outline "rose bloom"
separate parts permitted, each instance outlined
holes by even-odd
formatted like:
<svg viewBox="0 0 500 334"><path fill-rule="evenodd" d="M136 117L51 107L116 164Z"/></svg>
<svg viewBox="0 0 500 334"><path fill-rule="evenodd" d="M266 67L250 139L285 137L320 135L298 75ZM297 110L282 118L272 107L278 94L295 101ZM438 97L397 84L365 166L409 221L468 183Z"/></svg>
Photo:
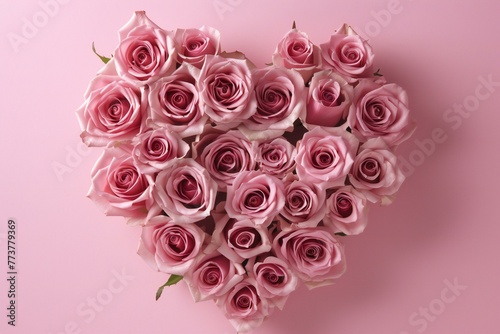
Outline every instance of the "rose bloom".
<svg viewBox="0 0 500 334"><path fill-rule="evenodd" d="M331 229L324 227L317 227L313 228L306 228L288 231L283 231L274 238L273 248L279 258L287 262L297 275L310 288L331 284L337 278L343 274L346 268L343 247L334 236Z"/></svg>
<svg viewBox="0 0 500 334"><path fill-rule="evenodd" d="M304 181L298 180L297 176L289 176L284 180L285 188L285 204L280 214L285 219L288 224L291 224L301 228L306 227L316 227L326 213L325 203L326 191L316 189L315 186ZM291 227L286 224L282 224L282 230Z"/></svg>
<svg viewBox="0 0 500 334"><path fill-rule="evenodd" d="M184 276L188 284L188 287L194 300L197 302L216 298L225 294L238 283L244 279L245 270L241 264L232 261L216 251L210 254L202 256L196 263L188 273Z"/></svg>
<svg viewBox="0 0 500 334"><path fill-rule="evenodd" d="M152 269L171 274L182 275L193 266L196 258L202 250L206 234L200 228L194 224L180 224L176 223L170 218L166 216L157 216L148 221L147 225L143 226L138 251L138 253Z"/></svg>
<svg viewBox="0 0 500 334"><path fill-rule="evenodd" d="M326 201L326 205L327 209L326 214L323 220L324 224L332 227L336 233L339 232L349 235L356 235L362 233L366 226L368 219L368 209L366 197L360 192L356 190L351 186L345 186L335 190Z"/></svg>
<svg viewBox="0 0 500 334"><path fill-rule="evenodd" d="M261 325L264 320L269 314L270 308L267 300L259 295L257 291L257 282L251 278L245 278L244 280L236 285L224 296L217 300L217 304L222 310L238 333L247 332Z"/></svg>
<svg viewBox="0 0 500 334"><path fill-rule="evenodd" d="M134 161L142 173L155 173L164 169L176 159L184 157L189 150L189 145L180 138L176 133L163 129L157 129L155 130L150 130L134 138L133 142L134 146L132 153Z"/></svg>
<svg viewBox="0 0 500 334"><path fill-rule="evenodd" d="M165 127L174 132L177 132L182 138L200 134L208 118L204 113L200 105L199 93L196 87L196 82L200 72L190 64L182 64L171 76L162 77L152 85L149 95L150 113L150 125L154 126Z"/></svg>
<svg viewBox="0 0 500 334"><path fill-rule="evenodd" d="M154 190L154 196L160 207L171 217L178 223L193 223L209 216L211 211L214 207L217 190L217 185L211 178L206 170L192 159L184 158L177 161L166 169L160 172L156 178Z"/></svg>
<svg viewBox="0 0 500 334"><path fill-rule="evenodd" d="M295 166L295 161L296 151L294 146L289 141L282 137L279 137L271 141L260 143L257 149L257 153L256 160L259 170L267 174L282 178L287 174L291 172Z"/></svg>
<svg viewBox="0 0 500 334"><path fill-rule="evenodd" d="M119 75L128 81L138 86L150 84L162 76L168 75L174 71L176 62L176 58L173 40L170 32L165 31L149 20L146 16L145 12L136 12L133 17L120 32L120 43L115 51L116 67Z"/></svg>
<svg viewBox="0 0 500 334"><path fill-rule="evenodd" d="M321 189L325 189L331 187L344 185L345 177L349 172L358 147L358 142L354 135L340 128L328 128L316 127L304 135L301 141L297 144L296 171L300 180L314 184Z"/></svg>
<svg viewBox="0 0 500 334"><path fill-rule="evenodd" d="M232 186L227 187L226 211L228 216L237 220L250 219L256 223L254 224L267 226L272 220L281 210L285 203L284 186L281 180L273 176L262 173L258 171L246 171L240 173L236 178Z"/></svg>
<svg viewBox="0 0 500 334"><path fill-rule="evenodd" d="M211 176L217 183L220 191L225 191L227 186L232 185L236 176L243 171L254 170L256 165L255 159L256 153L255 143L250 142L239 130L232 130L226 133L208 128L201 136L199 141L194 144L193 153L194 158L203 166L207 169Z"/></svg>
<svg viewBox="0 0 500 334"><path fill-rule="evenodd" d="M396 156L381 138L367 140L360 148L358 154L355 158L349 178L350 183L358 190L361 190L370 201L375 203L379 202L383 205L390 204L393 200L396 193L405 179L405 177L398 165Z"/></svg>
<svg viewBox="0 0 500 334"><path fill-rule="evenodd" d="M204 26L199 29L177 29L174 38L177 51L178 61L181 63L188 63L200 68L202 67L205 55L218 55L220 48L220 35L219 31L213 28Z"/></svg>
<svg viewBox="0 0 500 334"><path fill-rule="evenodd" d="M106 148L101 156L97 161L91 173L92 183L91 187L87 196L91 199L103 210L106 215L129 217L128 223L134 225L141 223L158 214L162 211L153 199L153 179L151 175L147 174L142 174L134 164L131 154L132 147L126 144L122 144L117 146L111 146Z"/></svg>
<svg viewBox="0 0 500 334"><path fill-rule="evenodd" d="M113 59L104 68L91 82L85 94L85 101L77 111L77 115L80 126L82 130L81 137L84 143L89 146L105 146L113 141L122 141L131 139L140 132L144 123L147 106L147 102L140 90L131 84L123 80L114 74Z"/></svg>
<svg viewBox="0 0 500 334"><path fill-rule="evenodd" d="M337 72L345 77L349 82L353 82L360 78L371 76L373 71L372 67L373 65L374 54L371 47L366 40L362 39L349 25L345 24L336 32L332 35L329 42L320 45L324 68L332 68Z"/></svg>
<svg viewBox="0 0 500 334"><path fill-rule="evenodd" d="M408 97L406 92L399 86L393 83L385 84L379 80L375 81L366 79L361 81L356 87L353 102L350 108L350 113L348 119L348 124L352 129L354 134L362 141L366 141L367 139L381 137L389 146L394 147L409 138L415 129L415 123L410 117L410 112L408 108Z"/></svg>
<svg viewBox="0 0 500 334"><path fill-rule="evenodd" d="M270 67L253 71L255 98L257 106L255 113L240 126L242 132L246 134L250 139L262 139L275 138L281 135L286 131L293 131L293 125L305 107L304 103L305 99L305 87L303 79L297 72L283 68Z"/></svg>
<svg viewBox="0 0 500 334"><path fill-rule="evenodd" d="M273 65L280 67L284 67L290 69L294 69L300 73L306 83L308 82L313 73L321 64L321 52L318 46L313 44L305 33L297 30L298 29L293 29L288 32L278 44L273 56Z"/></svg>
<svg viewBox="0 0 500 334"><path fill-rule="evenodd" d="M236 220L225 216L215 221L216 227L213 236L212 242L219 247L216 249L223 255L234 262L241 263L245 260L270 251L271 249L271 242L268 233L267 228L256 224L251 219L242 219Z"/></svg>
<svg viewBox="0 0 500 334"><path fill-rule="evenodd" d="M252 115L255 111L255 105L252 76L248 61L244 59L226 58L218 55L214 56L207 55L201 71L198 83L198 87L204 108L205 113L217 124L232 127L238 124Z"/></svg>
<svg viewBox="0 0 500 334"><path fill-rule="evenodd" d="M307 98L307 104L306 115L304 123L312 125L316 125L328 127L333 127L338 126L346 121L353 94L353 90L346 80L336 73L330 70L325 70L314 74L311 80Z"/></svg>
<svg viewBox="0 0 500 334"><path fill-rule="evenodd" d="M291 292L295 290L298 284L298 278L285 261L273 256L267 256L269 257L248 262L256 262L251 265L246 265L253 269L248 273L257 281L257 288L259 295L267 299L272 304L282 310L287 299Z"/></svg>

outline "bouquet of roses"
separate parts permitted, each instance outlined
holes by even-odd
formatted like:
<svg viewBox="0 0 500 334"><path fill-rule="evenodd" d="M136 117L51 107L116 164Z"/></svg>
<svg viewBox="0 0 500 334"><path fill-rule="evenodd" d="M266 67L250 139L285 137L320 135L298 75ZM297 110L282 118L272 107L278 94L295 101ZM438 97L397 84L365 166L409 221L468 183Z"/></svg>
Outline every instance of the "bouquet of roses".
<svg viewBox="0 0 500 334"><path fill-rule="evenodd" d="M270 66L258 69L240 52L221 52L219 31L211 28L164 30L151 21L144 12L137 12L119 32L119 43L112 58L100 57L106 64L91 82L77 116L82 129L81 139L89 146L105 148L92 171L92 184L88 196L108 215L127 217L129 223L143 228L138 251L151 268L170 275L167 283L158 290L157 299L165 287L184 279L195 301L214 300L238 331L246 331L259 326L275 307L282 309L289 295L300 283L312 288L331 283L345 271L345 254L340 238L361 233L366 226L368 203L390 204L404 179L393 150L413 133L415 126L409 115L407 94L399 85L387 82L374 67L374 54L369 44L345 24L325 43L318 46L294 26L278 44Z"/></svg>

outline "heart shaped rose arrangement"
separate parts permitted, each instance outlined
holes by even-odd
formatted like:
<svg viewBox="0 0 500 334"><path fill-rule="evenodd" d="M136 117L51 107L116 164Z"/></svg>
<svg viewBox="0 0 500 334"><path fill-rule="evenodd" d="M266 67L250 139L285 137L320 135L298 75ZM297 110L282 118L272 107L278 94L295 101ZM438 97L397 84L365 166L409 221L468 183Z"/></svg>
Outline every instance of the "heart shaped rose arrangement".
<svg viewBox="0 0 500 334"><path fill-rule="evenodd" d="M92 184L88 195L108 215L127 217L129 223L142 228L138 252L152 269L171 275L167 283L158 290L157 299L165 287L184 279L195 301L214 300L239 333L260 325L275 307L282 309L288 296L300 283L312 288L331 283L345 271L345 253L340 238L361 233L366 226L368 203L390 204L404 179L393 150L413 133L415 125L409 114L407 95L400 86L386 81L373 67L374 54L369 44L345 24L327 42L318 46L294 26L278 44L270 66L258 69L240 52L221 52L219 32L212 28L164 30L151 21L144 12L137 12L119 32L119 44L112 58L100 57L106 64L91 82L77 115L82 131L81 137L86 145L106 147L92 170Z"/></svg>

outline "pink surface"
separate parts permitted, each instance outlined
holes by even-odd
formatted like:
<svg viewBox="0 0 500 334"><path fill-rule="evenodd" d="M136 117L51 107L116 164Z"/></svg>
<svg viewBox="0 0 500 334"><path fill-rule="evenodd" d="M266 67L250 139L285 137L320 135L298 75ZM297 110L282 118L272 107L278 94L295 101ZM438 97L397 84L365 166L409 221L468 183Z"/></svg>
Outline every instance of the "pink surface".
<svg viewBox="0 0 500 334"><path fill-rule="evenodd" d="M294 22L316 43L324 42L345 21L370 40L376 55L376 63L388 80L402 85L409 93L412 112L419 125L414 137L400 149L408 178L391 207L372 207L369 224L363 235L346 239L347 273L335 285L308 291L304 287L290 297L283 312L276 312L255 334L286 333L393 334L436 333L499 333L500 289L498 283L500 265L498 260L500 229L497 211L500 185L499 132L500 74L499 1L412 1L408 0L336 1L189 0L181 2L143 1L132 4L119 1L30 0L21 2L5 1L0 5L2 70L0 141L1 162L0 247L0 333L235 333L231 325L212 302L194 304L184 284L169 288L158 302L153 299L157 288L167 277L151 270L136 253L140 229L126 226L123 219L105 217L85 195L90 185L90 170L102 150L87 150L79 144L79 128L75 115L90 80L102 64L91 52L92 41L103 54L110 54L117 45L117 31L136 10L146 10L151 19L164 28L213 26L221 32L223 50L241 50L260 67L269 61L276 44ZM6 235L9 217L17 221L16 288L16 327L8 326L8 279ZM55 166L65 169L56 173Z"/></svg>

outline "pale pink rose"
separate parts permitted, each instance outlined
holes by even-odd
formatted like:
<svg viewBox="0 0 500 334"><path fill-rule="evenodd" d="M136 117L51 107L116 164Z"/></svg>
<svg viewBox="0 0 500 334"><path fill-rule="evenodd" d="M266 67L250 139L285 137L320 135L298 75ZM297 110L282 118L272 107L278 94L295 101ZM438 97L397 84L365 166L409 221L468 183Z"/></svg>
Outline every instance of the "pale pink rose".
<svg viewBox="0 0 500 334"><path fill-rule="evenodd" d="M326 205L327 209L326 214L323 220L324 224L332 227L336 233L339 232L349 235L356 235L362 233L366 226L368 221L368 209L366 197L360 192L356 190L351 186L345 186L335 190L326 201Z"/></svg>
<svg viewBox="0 0 500 334"><path fill-rule="evenodd" d="M255 111L255 102L252 76L248 61L243 59L226 58L222 56L211 56L209 55L205 57L205 61L201 70L198 86L205 113L218 125L226 125L232 127L237 125L252 115Z"/></svg>
<svg viewBox="0 0 500 334"><path fill-rule="evenodd" d="M361 80L354 90L354 98L350 110L348 118L348 123L355 135L363 142L369 139L379 137L383 139L389 146L394 147L409 138L415 129L415 123L410 117L410 112L408 108L408 97L406 91L399 86L392 83L386 84L382 82L370 80Z"/></svg>
<svg viewBox="0 0 500 334"><path fill-rule="evenodd" d="M148 96L150 107L150 118L149 122L151 126L165 127L178 134L183 138L195 135L201 134L208 118L204 113L200 105L199 95L196 84L199 72L196 68L188 64L182 64L171 76L162 77L152 85Z"/></svg>
<svg viewBox="0 0 500 334"><path fill-rule="evenodd" d="M211 176L217 183L220 191L225 191L226 187L233 184L235 177L242 171L254 170L256 165L255 159L256 153L256 144L249 141L239 130L232 130L226 133L208 128L201 136L199 141L194 144L193 155L198 162L207 169Z"/></svg>
<svg viewBox="0 0 500 334"><path fill-rule="evenodd" d="M320 72L316 72L311 79L307 100L306 116L304 122L306 124L323 126L328 127L333 127L341 125L346 121L353 94L353 90L346 80L336 73L330 70L325 70Z"/></svg>
<svg viewBox="0 0 500 334"><path fill-rule="evenodd" d="M147 16L145 11L136 11L128 22L124 26L119 29L119 42L125 39L133 29L139 26L149 26L156 29L160 29L161 28L157 25Z"/></svg>
<svg viewBox="0 0 500 334"><path fill-rule="evenodd" d="M246 171L240 173L234 181L233 185L227 188L226 212L228 216L237 220L250 219L256 223L254 224L267 226L281 210L285 203L284 185L282 181L276 177L257 171Z"/></svg>
<svg viewBox="0 0 500 334"><path fill-rule="evenodd" d="M216 225L212 242L219 247L216 249L223 255L234 262L241 263L245 260L270 251L272 246L268 233L267 227L256 224L250 219L234 219L230 218L226 215L220 219L217 219L215 223Z"/></svg>
<svg viewBox="0 0 500 334"><path fill-rule="evenodd" d="M373 64L374 54L371 47L365 39L361 38L349 25L345 24L337 31L332 35L329 42L320 45L323 61L323 68L332 68L340 74L346 77L349 82L353 82L360 78L373 76Z"/></svg>
<svg viewBox="0 0 500 334"><path fill-rule="evenodd" d="M292 132L294 123L305 108L305 95L306 91L303 79L297 72L283 68L273 67L269 67L253 71L255 98L257 106L254 114L244 121L240 129L249 139L264 139L275 138L282 135L285 131Z"/></svg>
<svg viewBox="0 0 500 334"><path fill-rule="evenodd" d="M145 174L150 173L152 174L160 171L164 169L176 159L184 157L189 150L189 145L180 138L178 134L169 131L165 129L157 129L155 130L150 130L137 136L133 140L134 147L132 153L133 158L140 171Z"/></svg>
<svg viewBox="0 0 500 334"><path fill-rule="evenodd" d="M91 81L85 97L85 101L77 111L77 117L82 130L81 137L84 143L89 146L105 146L113 141L123 141L131 139L140 132L144 124L147 107L147 101L142 91L129 83L114 75L100 74ZM113 66L108 63L106 71Z"/></svg>
<svg viewBox="0 0 500 334"><path fill-rule="evenodd" d="M211 211L214 207L217 190L217 184L211 178L207 170L190 158L184 158L177 161L158 174L156 178L154 190L154 196L160 207L171 217L178 223L193 223L209 216Z"/></svg>
<svg viewBox="0 0 500 334"><path fill-rule="evenodd" d="M300 73L306 83L307 83L312 75L318 68L321 64L321 52L318 46L315 45L311 42L306 34L296 29L293 29L288 32L278 44L273 56L273 64L279 67L283 67L296 70Z"/></svg>
<svg viewBox="0 0 500 334"><path fill-rule="evenodd" d="M161 210L155 201L152 193L154 181L151 175L147 174L142 174L134 164L131 154L132 147L126 144L120 144L120 145L107 147L94 166L91 173L92 180L92 184L87 196L91 199L103 210L106 215L113 216L121 216L129 218L128 223L133 225L143 223L150 218L159 214Z"/></svg>
<svg viewBox="0 0 500 334"><path fill-rule="evenodd" d="M257 282L251 278L246 278L235 286L224 296L217 300L217 304L222 310L233 326L238 333L247 332L260 326L265 319L269 314L270 310L270 306L265 298L259 296L257 289Z"/></svg>
<svg viewBox="0 0 500 334"><path fill-rule="evenodd" d="M249 274L253 276L257 283L257 289L260 296L268 299L268 301L282 310L287 299L291 292L295 290L298 284L298 278L285 261L273 256L269 256L264 259L255 261Z"/></svg>
<svg viewBox="0 0 500 334"><path fill-rule="evenodd" d="M193 266L197 256L201 253L206 235L199 227L194 224L180 224L176 223L170 218L166 216L157 216L149 220L146 226L143 226L139 244L138 253L151 268L155 270L170 274L183 275Z"/></svg>
<svg viewBox="0 0 500 334"><path fill-rule="evenodd" d="M213 28L204 26L199 29L177 29L174 38L177 49L178 61L180 63L189 63L201 69L204 61L205 55L217 55L220 50L220 35L219 31Z"/></svg>
<svg viewBox="0 0 500 334"><path fill-rule="evenodd" d="M341 128L330 128L316 127L305 134L302 139L297 145L296 170L300 180L314 184L321 189L344 185L345 179L351 168L358 146L358 141L355 136Z"/></svg>
<svg viewBox="0 0 500 334"><path fill-rule="evenodd" d="M375 203L379 202L383 205L390 204L394 199L396 193L406 178L398 165L397 158L385 142L380 138L369 140L360 147L358 154L355 158L349 178L349 180L354 187L364 193L368 200Z"/></svg>
<svg viewBox="0 0 500 334"><path fill-rule="evenodd" d="M285 189L285 204L280 214L286 220L287 224L282 224L282 230L290 226L286 226L291 224L300 228L309 227L315 227L323 218L326 212L325 203L326 191L315 188L315 186L304 181L298 180L296 176L291 176L284 179Z"/></svg>
<svg viewBox="0 0 500 334"><path fill-rule="evenodd" d="M257 149L256 161L258 166L258 169L267 174L282 178L287 174L291 172L295 166L296 149L289 141L282 137L279 137L271 141L260 143Z"/></svg>
<svg viewBox="0 0 500 334"><path fill-rule="evenodd" d="M171 32L165 31L152 22L146 17L145 12L136 12L131 20L120 31L120 42L114 54L116 62L116 68L119 75L126 80L138 86L150 84L163 76L170 74L175 70L176 60L174 45Z"/></svg>
<svg viewBox="0 0 500 334"><path fill-rule="evenodd" d="M217 252L212 253L201 257L188 273L184 276L188 283L188 287L192 295L193 299L197 302L216 298L225 294L238 283L244 279L245 270L241 264L234 262Z"/></svg>
<svg viewBox="0 0 500 334"><path fill-rule="evenodd" d="M331 284L346 271L345 259L343 247L334 236L331 229L324 227L315 227L282 232L275 237L273 245L273 249L278 257L287 262L297 275L310 288Z"/></svg>

